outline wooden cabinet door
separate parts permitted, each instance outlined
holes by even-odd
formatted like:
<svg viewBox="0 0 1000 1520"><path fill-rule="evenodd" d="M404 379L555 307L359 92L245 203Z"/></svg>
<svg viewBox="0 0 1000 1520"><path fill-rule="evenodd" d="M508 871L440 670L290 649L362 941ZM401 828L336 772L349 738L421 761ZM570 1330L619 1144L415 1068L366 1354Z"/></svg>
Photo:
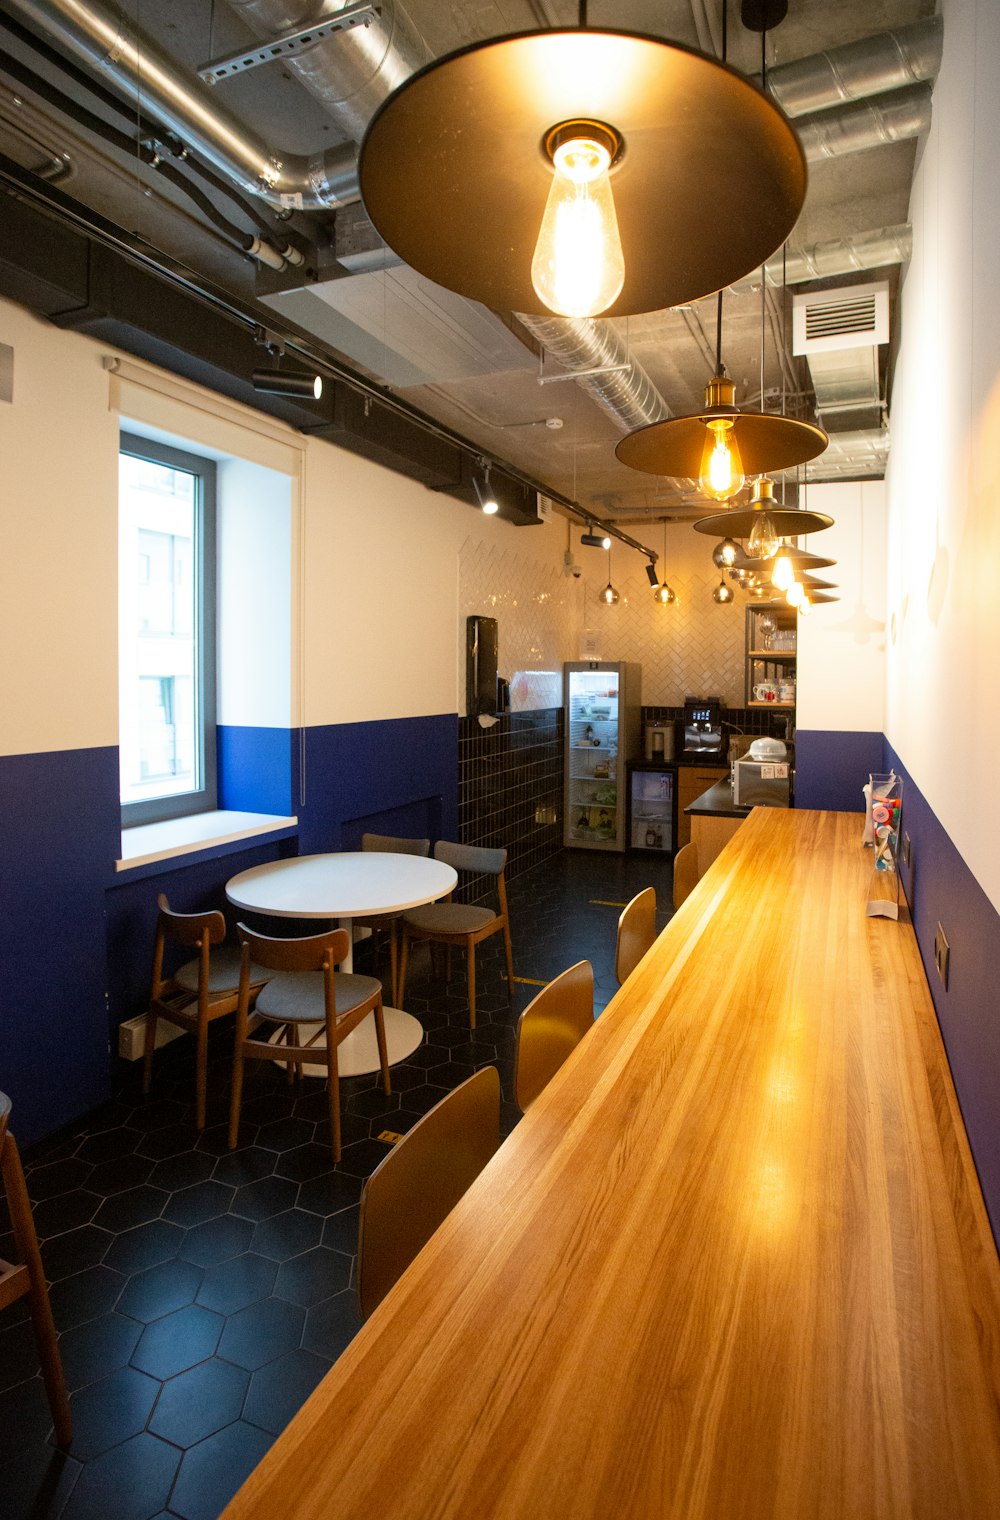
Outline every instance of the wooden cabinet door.
<svg viewBox="0 0 1000 1520"><path fill-rule="evenodd" d="M690 841L691 833L691 820L684 811L694 800L718 781L728 776L728 766L716 767L704 765L678 767L678 825L676 846L677 850Z"/></svg>

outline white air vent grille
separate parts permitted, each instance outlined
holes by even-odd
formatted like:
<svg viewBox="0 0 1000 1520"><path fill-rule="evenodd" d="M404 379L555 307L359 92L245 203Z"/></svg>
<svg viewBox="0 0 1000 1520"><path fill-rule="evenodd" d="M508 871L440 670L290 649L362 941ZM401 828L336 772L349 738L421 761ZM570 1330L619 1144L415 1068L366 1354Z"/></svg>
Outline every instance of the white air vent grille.
<svg viewBox="0 0 1000 1520"><path fill-rule="evenodd" d="M874 284L845 287L840 289L798 294L793 297L793 353L800 355L832 350L875 346L889 341L889 323L888 282L879 282Z"/></svg>

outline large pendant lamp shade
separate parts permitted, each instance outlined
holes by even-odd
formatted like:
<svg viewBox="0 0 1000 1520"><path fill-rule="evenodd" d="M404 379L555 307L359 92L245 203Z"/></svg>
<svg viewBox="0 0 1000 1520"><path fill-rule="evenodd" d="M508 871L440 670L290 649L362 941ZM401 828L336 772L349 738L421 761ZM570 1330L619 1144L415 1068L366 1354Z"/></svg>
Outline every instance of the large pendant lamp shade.
<svg viewBox="0 0 1000 1520"><path fill-rule="evenodd" d="M773 496L773 482L765 476L755 481L755 495L748 507L719 512L698 520L692 525L697 532L717 536L744 539L753 545L766 521L768 538L773 540L771 552L777 547L781 539L814 533L833 525L833 519L827 515L798 508L788 508L778 505ZM751 567L758 557L766 557L766 552L750 555L747 562Z"/></svg>
<svg viewBox="0 0 1000 1520"><path fill-rule="evenodd" d="M617 316L663 309L713 294L758 267L787 237L803 204L807 179L805 157L795 133L780 109L737 71L694 50L647 35L582 27L501 36L449 54L412 75L385 101L368 126L360 155L360 187L366 210L380 235L405 262L435 282L499 311ZM568 174L595 186L594 199L568 213L570 252L583 243L577 231L590 221L605 228L613 271L604 285L588 266L574 281L564 310L540 271L550 245L539 241L560 162Z"/></svg>
<svg viewBox="0 0 1000 1520"><path fill-rule="evenodd" d="M706 407L697 414L668 418L641 428L622 439L614 449L619 460L631 468L660 476L696 479L700 476L707 433L713 423L730 422L729 436L738 448L744 477L781 471L806 462L820 455L828 445L827 433L814 424L783 416L741 409L732 404L732 383L728 382L728 404L718 404L718 376L706 386Z"/></svg>

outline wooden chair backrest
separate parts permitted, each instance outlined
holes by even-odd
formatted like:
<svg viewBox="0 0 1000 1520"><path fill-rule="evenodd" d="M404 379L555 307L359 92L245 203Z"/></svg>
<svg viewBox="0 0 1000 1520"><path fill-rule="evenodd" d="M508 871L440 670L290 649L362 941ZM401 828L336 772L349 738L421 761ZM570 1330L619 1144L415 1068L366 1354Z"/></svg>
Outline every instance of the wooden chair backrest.
<svg viewBox="0 0 1000 1520"><path fill-rule="evenodd" d="M210 945L221 944L226 938L226 922L223 914L217 910L191 914L181 914L170 909L166 895L161 893L158 898L158 931L178 944L200 948L206 936Z"/></svg>
<svg viewBox="0 0 1000 1520"><path fill-rule="evenodd" d="M692 841L680 848L675 857L673 867L673 907L678 909L699 880L697 845Z"/></svg>
<svg viewBox="0 0 1000 1520"><path fill-rule="evenodd" d="M578 1043L593 1025L594 977L591 962L584 960L570 967L541 990L521 1014L517 1027L515 1050L515 1101L523 1113L544 1088Z"/></svg>
<svg viewBox="0 0 1000 1520"><path fill-rule="evenodd" d="M615 973L620 986L639 963L656 938L656 901L655 890L650 887L637 894L626 906L619 918L616 944Z"/></svg>
<svg viewBox="0 0 1000 1520"><path fill-rule="evenodd" d="M362 1316L367 1319L470 1186L499 1147L500 1081L495 1067L485 1067L446 1096L403 1136L366 1181L361 1200L358 1243L358 1295Z"/></svg>
<svg viewBox="0 0 1000 1520"><path fill-rule="evenodd" d="M361 839L362 852L381 852L414 855L424 857L428 856L431 842L427 839L421 839L387 836L371 833L363 833Z"/></svg>
<svg viewBox="0 0 1000 1520"><path fill-rule="evenodd" d="M348 956L350 945L348 930L338 929L302 938L274 938L257 933L241 923L237 926L241 950L241 964L248 967L252 964L270 970L282 972L303 972L331 970Z"/></svg>

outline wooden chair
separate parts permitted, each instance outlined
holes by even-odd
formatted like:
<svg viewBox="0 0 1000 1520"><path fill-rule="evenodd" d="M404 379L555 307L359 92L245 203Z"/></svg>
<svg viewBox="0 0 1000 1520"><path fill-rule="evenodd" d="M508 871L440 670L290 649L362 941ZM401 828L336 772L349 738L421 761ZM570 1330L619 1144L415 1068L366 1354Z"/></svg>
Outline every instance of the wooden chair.
<svg viewBox="0 0 1000 1520"><path fill-rule="evenodd" d="M459 870L495 877L499 910L454 903L451 898L412 909L403 914L399 985L400 997L405 994L409 947L412 941L425 941L446 946L449 952L452 946L465 947L467 955L470 1029L476 1026L476 1006L475 946L498 931L503 933L507 970L508 996L513 997L513 964L504 873L507 850L477 847L438 841L433 856Z"/></svg>
<svg viewBox="0 0 1000 1520"><path fill-rule="evenodd" d="M150 1091L157 1025L160 1017L196 1036L196 1125L201 1130L205 1124L208 1025L213 1021L237 1010L240 956L238 949L223 945L227 929L223 913L216 911L182 915L171 910L166 895L160 893L148 1014L145 1032L143 1086L144 1095ZM196 955L170 976L163 976L164 953L168 942L196 951Z"/></svg>
<svg viewBox="0 0 1000 1520"><path fill-rule="evenodd" d="M352 927L370 929L376 937L384 930L388 933L390 957L390 989L393 1006L398 1005L400 998L398 978L399 923L402 915L397 913L352 919ZM373 833L363 833L361 839L361 851L370 851L413 855L425 857L429 854L430 840L378 835Z"/></svg>
<svg viewBox="0 0 1000 1520"><path fill-rule="evenodd" d="M32 1213L17 1145L8 1127L11 1104L7 1096L0 1092L0 1172L16 1248L21 1264L12 1264L0 1259L0 1310L27 1295L39 1352L41 1368L58 1444L66 1447L72 1440L73 1428L58 1345Z"/></svg>
<svg viewBox="0 0 1000 1520"><path fill-rule="evenodd" d="M391 1090L383 1012L381 983L373 977L336 973L335 967L347 957L351 945L347 930L339 929L306 938L274 939L255 933L240 923L241 957L228 1142L230 1150L236 1146L241 1104L245 1060L287 1061L300 1072L304 1062L327 1066L334 1161L341 1160L341 1129L337 1046L369 1015L373 1012L385 1093ZM253 982L258 967L277 974L257 991ZM319 1024L323 1027L302 1038L300 1025Z"/></svg>
<svg viewBox="0 0 1000 1520"><path fill-rule="evenodd" d="M689 895L700 878L697 849L695 842L691 841L680 849L675 856L673 866L673 905L676 910Z"/></svg>
<svg viewBox="0 0 1000 1520"><path fill-rule="evenodd" d="M656 901L655 890L650 887L637 894L626 906L619 918L616 943L615 972L619 986L623 983L639 963L656 938Z"/></svg>
<svg viewBox="0 0 1000 1520"><path fill-rule="evenodd" d="M361 1197L358 1238L358 1298L362 1318L368 1318L483 1169L499 1147L500 1080L495 1068L486 1066L447 1095L404 1135L366 1181Z"/></svg>
<svg viewBox="0 0 1000 1520"><path fill-rule="evenodd" d="M517 1027L514 1061L514 1087L517 1106L523 1114L594 1023L594 978L592 964L584 959L564 971L537 994L520 1015Z"/></svg>

